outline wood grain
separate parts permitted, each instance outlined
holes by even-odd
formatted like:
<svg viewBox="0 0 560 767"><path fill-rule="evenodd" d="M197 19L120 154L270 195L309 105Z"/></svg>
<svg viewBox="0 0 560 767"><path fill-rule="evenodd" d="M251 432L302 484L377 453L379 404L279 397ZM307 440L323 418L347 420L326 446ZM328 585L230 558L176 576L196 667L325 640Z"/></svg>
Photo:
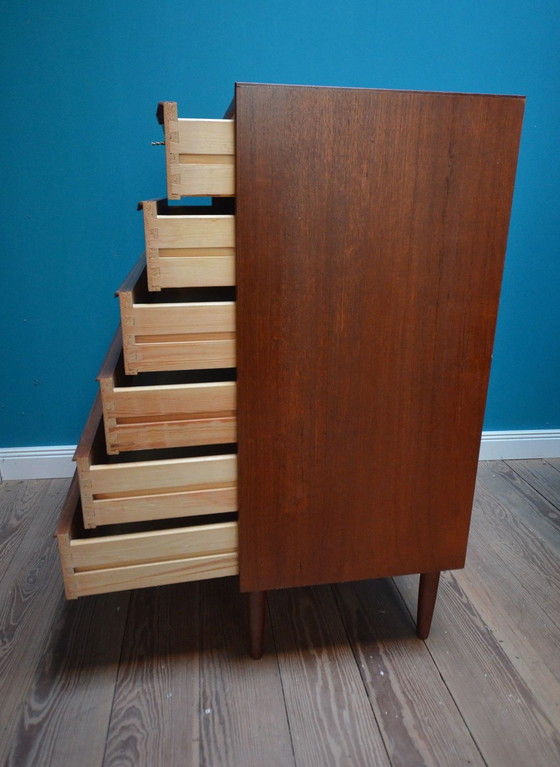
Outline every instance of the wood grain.
<svg viewBox="0 0 560 767"><path fill-rule="evenodd" d="M440 576L439 572L434 573L420 573L417 607L417 637L423 640L426 639L429 634L432 619L436 601Z"/></svg>
<svg viewBox="0 0 560 767"><path fill-rule="evenodd" d="M0 549L2 553L0 559L0 579L2 579L12 560L16 555L21 544L33 519L33 514L36 506L41 504L46 492L45 483L39 480L32 480L28 481L13 481L0 483Z"/></svg>
<svg viewBox="0 0 560 767"><path fill-rule="evenodd" d="M166 200L150 200L138 204L143 209L146 253L148 287L150 291L168 287L181 287L233 285L235 281L235 217L216 202L208 206L169 206ZM234 198L220 198L228 202Z"/></svg>
<svg viewBox="0 0 560 767"><path fill-rule="evenodd" d="M205 287L169 289L157 292L149 292L144 255L138 261L117 292L120 310L125 373L133 375L146 371L184 370L204 368L226 368L235 366L235 291L233 287Z"/></svg>
<svg viewBox="0 0 560 767"><path fill-rule="evenodd" d="M235 151L234 140L235 129L233 120L219 119L178 118L178 137L173 137L172 142L176 142L174 149L178 154L219 155L228 155L232 157Z"/></svg>
<svg viewBox="0 0 560 767"><path fill-rule="evenodd" d="M106 454L102 416L101 397L98 393L81 437L75 456L80 483L81 506L85 527L90 528L105 524L230 511L235 511L237 507L236 486L237 456L226 451L234 449L232 445L220 446L207 445L167 450L153 450L120 454L116 459Z"/></svg>
<svg viewBox="0 0 560 767"><path fill-rule="evenodd" d="M177 199L184 195L205 196L230 196L235 194L234 151L234 124L232 120L204 120L184 118L178 118L177 104L173 102L161 102L158 108L158 122L163 123L165 140L168 199Z"/></svg>
<svg viewBox="0 0 560 767"><path fill-rule="evenodd" d="M3 572L0 584L0 634L2 641L0 656L0 730L0 761L7 757L21 711L21 706L33 681L36 667L40 661L44 650L53 616L55 621L63 608L64 600L56 544L52 534L56 525L56 520L68 486L68 480L40 481L32 495L35 510L40 509L41 513L34 514L17 549L17 556L12 557ZM37 626L42 626L43 630L37 631ZM24 497L31 498L27 492Z"/></svg>
<svg viewBox="0 0 560 767"><path fill-rule="evenodd" d="M530 764L536 767L549 767L556 762L560 747L560 733L556 723L549 719L540 704L537 690L531 690L519 676L507 655L489 630L477 610L462 590L455 575L447 572L441 579L439 600L430 635L426 644L456 703L487 765L521 765ZM397 585L410 610L414 610L416 599L417 579L412 576L397 578Z"/></svg>
<svg viewBox="0 0 560 767"><path fill-rule="evenodd" d="M502 560L509 577L515 577L529 598L560 627L560 616L557 611L556 599L560 590L560 569L558 565L560 553L560 535L548 525L549 513L554 510L550 503L532 490L503 464L497 463L491 467L481 464L478 475L478 491L483 496L485 513L480 515L477 530L481 537L481 549L485 538L495 541L495 528L499 527L502 532L499 540L500 548L496 553ZM538 565L539 578L534 578L533 568Z"/></svg>
<svg viewBox="0 0 560 767"><path fill-rule="evenodd" d="M269 592L268 599L286 707L288 714L296 764L341 767L345 765L390 765L389 759L358 670L353 660L341 619L329 586Z"/></svg>
<svg viewBox="0 0 560 767"><path fill-rule="evenodd" d="M557 550L551 554L548 541L535 533L535 529L529 526L518 511L521 506L545 520L549 509L547 502L535 492L530 500L521 490L516 496L501 474L495 471L501 464L494 463L491 468L482 464L479 471L467 568L455 576L467 598L478 607L479 613L524 682L533 690L538 690L539 704L560 731L560 660L558 652L558 638L560 627L560 575Z"/></svg>
<svg viewBox="0 0 560 767"><path fill-rule="evenodd" d="M546 519L556 500L553 493L546 499L503 463L481 464L466 571L444 576L430 637L425 644L414 637L417 578L398 579L410 609L403 608L389 581L377 580L336 586L337 609L324 608L306 588L292 610L272 601L283 677L269 624L263 660L248 659L245 606L235 578L201 584L203 619L200 624L191 588L140 590L129 618L112 723L108 735L107 714L115 681L115 659L120 654L123 615L112 611L127 594L87 598L66 605L62 598L58 563L48 547L68 480L0 483L0 519L14 535L20 519L29 518L29 525L7 567L0 583L0 669L1 719L0 763L16 767L33 767L47 762L62 767L101 764L101 746L109 736L106 761L112 765L155 763L167 739L170 753L177 742L196 766L197 746L188 739L201 731L200 763L206 765L295 765L282 687L285 682L298 767L322 765L321 753L334 753L323 733L335 718L343 722L361 702L344 700L360 674L391 762L398 765L481 764L468 738L468 730L488 767L556 764L560 726L557 686L557 592L551 570L560 537ZM204 675L199 708L189 708L186 698L197 693L187 680L200 662ZM370 727L363 734L378 744L379 729ZM373 758L355 764L377 764ZM20 497L24 510L13 505Z"/></svg>
<svg viewBox="0 0 560 767"><path fill-rule="evenodd" d="M6 765L81 765L85 767L98 767L102 762L106 744L106 736L112 706L122 641L127 615L129 594L125 593L65 604L58 614L58 619L48 632L48 641L34 676L34 682L22 707Z"/></svg>
<svg viewBox="0 0 560 767"><path fill-rule="evenodd" d="M538 459L539 460L518 460L505 462L509 469L520 477L552 506L543 517L556 531L560 533L560 473L555 467L552 462Z"/></svg>
<svg viewBox="0 0 560 767"><path fill-rule="evenodd" d="M182 559L235 552L237 548L237 522L227 522L218 524L196 525L155 531L86 538L73 541L73 561L76 569L99 569L107 567L116 567L122 564L131 564Z"/></svg>
<svg viewBox="0 0 560 767"><path fill-rule="evenodd" d="M335 588L352 648L393 767L408 767L413 764L428 767L462 767L466 764L485 765L476 745L425 644L414 637L414 625L391 580L380 579L354 584L342 584Z"/></svg>
<svg viewBox="0 0 560 767"><path fill-rule="evenodd" d="M119 328L98 376L103 413L103 421L107 453L113 455L123 451L153 449L199 445L236 443L236 385L234 381L188 381L188 374L184 374L185 382L179 383L168 376L162 376L161 382L141 385L142 373L134 377L125 375L121 341Z"/></svg>
<svg viewBox="0 0 560 767"><path fill-rule="evenodd" d="M237 217L237 324L240 547L241 588L247 591L461 567L464 562L523 106L520 98L239 84L236 91Z"/></svg>
<svg viewBox="0 0 560 767"><path fill-rule="evenodd" d="M248 656L245 614L246 606L245 599L240 595L237 578L201 583L202 647L201 668L201 765L208 767L223 765L234 767L262 767L266 765L280 765L287 767L295 764L278 666L269 631L264 657L256 662Z"/></svg>
<svg viewBox="0 0 560 767"><path fill-rule="evenodd" d="M193 583L137 591L133 592L107 740L107 747L103 763L104 767L128 765L152 767L157 764L172 767L197 766L199 762L199 679L200 655L199 584Z"/></svg>

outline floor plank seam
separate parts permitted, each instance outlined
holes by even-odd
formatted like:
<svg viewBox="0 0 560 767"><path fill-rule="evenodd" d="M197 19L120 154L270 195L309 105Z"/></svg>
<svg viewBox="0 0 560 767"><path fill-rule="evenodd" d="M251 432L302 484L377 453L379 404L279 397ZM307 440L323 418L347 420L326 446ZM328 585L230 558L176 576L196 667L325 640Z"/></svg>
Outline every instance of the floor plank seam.
<svg viewBox="0 0 560 767"><path fill-rule="evenodd" d="M515 466L515 461L507 461L503 461L519 480L525 484L541 498L557 510L560 511L560 499L552 498L544 493L539 487L528 478L519 473ZM556 467L553 467L556 471Z"/></svg>
<svg viewBox="0 0 560 767"><path fill-rule="evenodd" d="M283 677L281 669L277 642L270 609L267 599L266 608L268 620L268 624L270 628L270 635L272 639L272 643L276 661L284 705L286 713L286 718L290 740L290 745L292 753L294 767L297 767L297 763L292 728L288 711L288 707Z"/></svg>
<svg viewBox="0 0 560 767"><path fill-rule="evenodd" d="M418 640L423 642L437 673L440 678L443 685L447 691L459 716L471 738L472 742L478 753L483 764L487 767L489 767L487 760L485 759L481 749L471 728L465 718L462 711L445 678L430 647L429 636L427 640ZM414 624L415 622L415 617L409 609L394 578L392 578L397 593L405 609L411 617ZM480 614L476 611L482 623L485 625ZM471 603L472 609L477 609ZM437 599L435 608L437 611Z"/></svg>
<svg viewBox="0 0 560 767"><path fill-rule="evenodd" d="M17 555L27 534L27 530L25 529L20 539L8 560L5 559L5 551L3 551L3 560L2 567L4 572L1 578L0 576L0 583L2 583L11 563ZM19 522L18 527L12 532L15 534L17 529L21 526L28 528L31 523L32 519L31 515L29 514L23 517ZM8 484L5 480L0 483L3 487Z"/></svg>
<svg viewBox="0 0 560 767"><path fill-rule="evenodd" d="M102 760L101 764L105 766L107 758L107 750L110 743L110 736L113 724L113 720L115 701L119 687L119 680L121 673L121 665L123 660L123 656L125 644L125 639L127 634L130 618L132 595L133 592L128 591L127 609L127 613L121 637L121 642L120 646L118 664L113 687L113 691L110 710L110 714L108 718Z"/></svg>
<svg viewBox="0 0 560 767"><path fill-rule="evenodd" d="M519 520L521 524L526 526L535 537L551 559L557 558L557 550L536 528L534 524L534 520L527 519L513 511L512 514ZM543 500L550 506L555 507L548 496L544 495L523 476L513 469L506 460L501 463L507 466L521 484L530 491L527 495L533 493ZM528 602L535 598L526 582L515 573L511 571L510 576L517 584L520 593L524 594ZM555 539L559 538L557 527L551 524L543 514L543 516L551 531L551 538ZM560 631L560 615L556 619L553 614L547 612L547 617L556 628ZM534 516L539 515L539 510L534 510ZM520 494L517 488L518 493L523 500L526 494Z"/></svg>
<svg viewBox="0 0 560 767"><path fill-rule="evenodd" d="M21 698L14 712L14 716L11 723L9 735L11 739L6 754L6 766L15 764L12 758L14 749L17 745L17 735L21 729L25 730L28 707L32 707L31 702L37 683L43 661L50 643L53 629L57 624L64 609L66 602L65 595L61 593L53 608L49 630L44 632L43 638L37 645L34 652L35 660L34 666L25 683L20 689ZM35 558L30 569L26 570L25 581L31 575L35 567ZM15 586L10 587L10 597L13 593ZM4 737L8 736L8 727L4 732ZM55 547L54 540L51 547ZM49 553L45 552L46 559Z"/></svg>
<svg viewBox="0 0 560 767"><path fill-rule="evenodd" d="M203 766L203 746L202 727L204 682L202 675L203 664L202 661L202 655L204 651L203 638L203 633L202 594L199 582L196 586L196 609L197 631L197 646L198 650L197 654L198 672L198 765Z"/></svg>
<svg viewBox="0 0 560 767"><path fill-rule="evenodd" d="M189 699L189 720L196 743L189 737L189 765L236 764L274 764L302 767L336 763L334 752L348 731L328 745L302 716L314 700L313 679L331 674L321 660L324 651L327 667L335 654L334 679L341 656L367 726L360 731L366 748L375 740L379 760L350 762L358 764L396 764L463 765L469 759L480 767L557 763L551 755L560 742L557 689L546 674L558 681L555 646L558 636L558 517L553 535L544 519L559 504L560 461L490 462L480 469L480 491L473 512L472 562L464 571L447 571L443 577L431 636L422 645L414 638L416 577L387 579L387 585L371 583L330 584L327 593L318 587L288 601L295 611L288 618L273 594L266 606L268 644L263 666L233 659L223 633L215 659L208 617L200 589L196 605L182 601L175 607L199 622L189 635L189 684L200 683ZM129 734L122 725L139 722L130 716L130 679L140 655L139 632L152 625L156 649L168 646L166 624L145 614L141 622L133 605L141 590L123 592L116 614L101 595L94 610L88 599L65 603L52 533L68 480L40 480L3 497L6 541L14 544L22 537L7 572L0 579L5 600L22 583L18 612L4 615L8 630L17 619L33 644L17 640L24 650L19 672L2 681L3 692L11 695L10 722L0 741L0 765L30 767L38 760L63 766L83 765L161 764L160 742ZM211 728L201 737L204 695L210 693L232 674L236 695L245 690L245 671L252 685L258 676L259 730L251 722L251 697L237 699L239 707L216 743ZM402 694L410 709L407 727L382 708L388 695L396 710ZM137 690L161 694L160 677L140 674L135 680ZM244 609L229 616L227 624L239 641L246 632ZM405 611L385 621L375 595L388 599L393 589L392 607ZM278 743L269 739L268 725L279 717L283 758L273 758ZM340 702L320 697L326 716L339 723ZM184 749L174 748L169 767L186 764ZM118 627L100 648L98 640L118 614ZM272 694L263 674L274 687L275 715L271 717L268 706ZM229 752L231 731L240 736L236 751ZM104 703L100 716L91 716L97 699ZM31 603L33 581L42 592ZM435 694L448 698L439 710ZM317 620L317 634L305 628ZM336 635L331 632L333 622L342 624ZM164 699L155 714L165 715ZM312 682L303 678L309 665ZM283 636L288 622L294 633ZM399 647L404 639L405 665ZM463 602L457 624L453 616ZM182 663L172 652L167 660ZM97 639L92 637L91 626L97 626ZM180 639L172 647L188 645ZM88 649L80 649L88 636Z"/></svg>
<svg viewBox="0 0 560 767"><path fill-rule="evenodd" d="M56 522L58 518L67 489L67 483L58 479L46 480L48 482L46 491L42 494L45 498L49 497L50 490L53 486L59 489L53 493L53 538L55 534ZM12 561L16 559L27 536L30 527L33 521L33 514L28 514L20 521L20 525L25 525L25 529L20 539L8 560L3 560L2 565L3 574L0 578L0 583L2 583L10 567ZM26 482L23 480L3 480L0 485L16 484L21 484L25 485L24 490L25 497L29 496L28 489L29 486L33 487L31 505L36 503L35 497L36 493L35 488L40 487L39 483L44 483L45 480L33 480Z"/></svg>
<svg viewBox="0 0 560 767"><path fill-rule="evenodd" d="M348 645L352 653L364 691L370 707L372 714L380 735L387 758L388 764L392 765L393 763L391 759L389 749L383 734L383 730L376 714L374 705L368 690L367 684L361 671L360 663L355 645L351 637L344 615L344 611L341 606L341 597L336 584L331 584L330 586L345 634ZM355 585L351 584L353 590Z"/></svg>

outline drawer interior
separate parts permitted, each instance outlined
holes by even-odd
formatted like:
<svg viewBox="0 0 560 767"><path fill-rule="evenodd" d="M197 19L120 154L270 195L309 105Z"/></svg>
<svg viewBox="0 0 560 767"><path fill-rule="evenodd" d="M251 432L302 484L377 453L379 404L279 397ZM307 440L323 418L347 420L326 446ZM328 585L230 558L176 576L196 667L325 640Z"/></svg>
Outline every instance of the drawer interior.
<svg viewBox="0 0 560 767"><path fill-rule="evenodd" d="M129 452L125 452L117 456L108 454L106 450L100 400L98 397L94 406L96 413L94 417L96 422L95 429L92 433L92 439L84 446L85 450L79 444L75 454L75 459L87 457L90 465L99 469L122 464L151 463L170 462L185 459L208 457L213 456L234 455L237 451L237 445L233 443L221 445L205 445Z"/></svg>
<svg viewBox="0 0 560 767"><path fill-rule="evenodd" d="M106 451L101 399L98 394L75 455L79 477L84 523L87 528L119 522L129 522L195 516L235 511L237 507L237 449L235 444L209 445L151 450L138 450L111 455Z"/></svg>
<svg viewBox="0 0 560 767"><path fill-rule="evenodd" d="M189 370L142 372L135 375L127 375L125 372L123 356L121 352L114 370L113 385L115 389L130 389L159 388L206 383L235 382L237 377L237 372L235 368L214 369L206 370Z"/></svg>
<svg viewBox="0 0 560 767"><path fill-rule="evenodd" d="M135 376L125 375L121 335L119 327L97 377L100 387L107 454L117 454L123 451L171 448L187 446L234 443L237 437L235 369L180 371L153 373L140 373Z"/></svg>
<svg viewBox="0 0 560 767"><path fill-rule="evenodd" d="M159 292L148 289L145 261L142 257L137 263L117 293L120 306L126 374L142 372L177 370L217 369L235 367L235 304L236 292L234 286L167 288Z"/></svg>
<svg viewBox="0 0 560 767"><path fill-rule="evenodd" d="M158 217L172 216L229 215L235 215L235 197L219 197L217 198L210 198L208 204L199 204L195 205L174 203L165 198L146 201L142 201L138 203L138 210L143 210L144 206L147 202L151 202L155 203L155 211Z"/></svg>
<svg viewBox="0 0 560 767"><path fill-rule="evenodd" d="M92 532L84 527L77 475L74 475L56 532L66 591L69 598L90 594L237 574L237 528L236 513L144 523L111 525Z"/></svg>
<svg viewBox="0 0 560 767"><path fill-rule="evenodd" d="M152 200L139 203L143 210L148 284L150 291L157 291L169 287L231 286L235 284L235 229L234 198L217 198L208 206L170 206L167 200ZM220 199L229 205L216 203Z"/></svg>
<svg viewBox="0 0 560 767"><path fill-rule="evenodd" d="M173 102L161 102L158 108L157 118L164 128L168 192L168 199L177 199L182 196L210 196L217 197L235 195L235 128L233 119L210 120L200 119L178 118L177 104Z"/></svg>
<svg viewBox="0 0 560 767"><path fill-rule="evenodd" d="M187 304L211 302L233 302L237 299L235 286L212 286L167 288L161 291L150 291L148 286L145 261L142 257L117 292L117 296L123 293L129 294L133 305L156 305Z"/></svg>

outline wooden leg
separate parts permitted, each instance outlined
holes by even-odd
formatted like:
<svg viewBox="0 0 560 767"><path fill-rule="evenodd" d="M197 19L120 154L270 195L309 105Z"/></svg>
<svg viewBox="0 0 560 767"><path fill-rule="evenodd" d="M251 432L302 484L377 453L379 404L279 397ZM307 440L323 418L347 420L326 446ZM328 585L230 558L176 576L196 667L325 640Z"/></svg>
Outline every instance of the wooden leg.
<svg viewBox="0 0 560 767"><path fill-rule="evenodd" d="M417 636L421 639L425 639L428 637L432 620L437 594L440 576L440 572L421 573L420 577L418 598L417 621Z"/></svg>
<svg viewBox="0 0 560 767"><path fill-rule="evenodd" d="M262 657L264 645L264 637L266 610L266 591L249 592L249 622L250 644L250 656L254 659L259 659Z"/></svg>

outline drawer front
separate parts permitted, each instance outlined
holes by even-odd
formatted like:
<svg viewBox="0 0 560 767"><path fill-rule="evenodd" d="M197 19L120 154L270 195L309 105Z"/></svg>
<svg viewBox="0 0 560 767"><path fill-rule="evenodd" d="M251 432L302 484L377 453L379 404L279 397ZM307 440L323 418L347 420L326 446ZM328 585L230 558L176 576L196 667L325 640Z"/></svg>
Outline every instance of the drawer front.
<svg viewBox="0 0 560 767"><path fill-rule="evenodd" d="M233 196L235 192L235 180L234 147L235 137L233 120L207 120L178 118L176 102L163 102L163 123L165 138L168 195L168 199L177 199L183 196Z"/></svg>
<svg viewBox="0 0 560 767"><path fill-rule="evenodd" d="M149 454L149 460L112 461L105 451L104 426L102 420L101 398L98 394L75 455L85 527L128 522L193 516L237 511L237 455L227 454L164 458L157 449Z"/></svg>
<svg viewBox="0 0 560 767"><path fill-rule="evenodd" d="M117 532L108 536L89 537L81 525L82 515L77 477L75 476L62 512L57 532L58 545L66 592L68 598L100 593L233 575L237 574L237 521L195 525L168 529L156 529L139 532Z"/></svg>
<svg viewBox="0 0 560 767"><path fill-rule="evenodd" d="M144 217L148 286L151 291L167 287L233 286L235 282L235 215L172 215L173 209L157 200L142 202ZM157 212L164 208L166 216ZM193 205L189 210L198 210Z"/></svg>

